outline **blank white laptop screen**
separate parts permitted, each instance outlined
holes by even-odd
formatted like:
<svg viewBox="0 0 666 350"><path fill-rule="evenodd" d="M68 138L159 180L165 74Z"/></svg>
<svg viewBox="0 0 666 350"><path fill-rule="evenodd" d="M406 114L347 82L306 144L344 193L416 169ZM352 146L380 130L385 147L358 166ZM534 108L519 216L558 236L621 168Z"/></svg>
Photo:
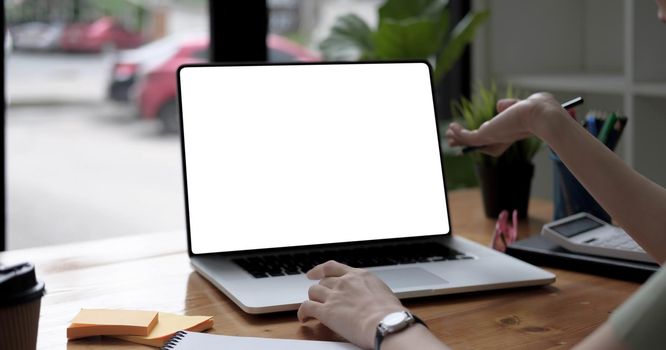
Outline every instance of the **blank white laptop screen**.
<svg viewBox="0 0 666 350"><path fill-rule="evenodd" d="M192 253L196 254L445 234L449 232L449 227L429 71L425 63L369 63L363 64L329 64L183 67L179 71L190 240Z"/></svg>

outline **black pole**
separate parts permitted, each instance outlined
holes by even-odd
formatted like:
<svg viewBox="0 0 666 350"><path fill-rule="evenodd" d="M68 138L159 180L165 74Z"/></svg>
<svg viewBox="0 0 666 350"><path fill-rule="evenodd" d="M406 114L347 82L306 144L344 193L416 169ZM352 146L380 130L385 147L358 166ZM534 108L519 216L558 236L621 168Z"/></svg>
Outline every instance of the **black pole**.
<svg viewBox="0 0 666 350"><path fill-rule="evenodd" d="M438 90L437 106L438 118L447 119L451 119L451 108L450 104L452 100L457 100L462 96L469 97L471 93L471 62L470 45L467 45L462 55L459 60L445 76L437 83ZM451 23L458 23L470 10L470 2L466 0L453 0L449 2L450 17Z"/></svg>
<svg viewBox="0 0 666 350"><path fill-rule="evenodd" d="M471 94L471 45L467 45L462 57L459 62L460 76L460 93L461 95L469 98ZM470 1L463 1L461 2L455 1L459 7L458 9L460 18L461 19L471 10Z"/></svg>
<svg viewBox="0 0 666 350"><path fill-rule="evenodd" d="M80 0L73 0L72 5L72 21L75 22L80 22L81 20L81 9L82 5Z"/></svg>
<svg viewBox="0 0 666 350"><path fill-rule="evenodd" d="M210 58L212 62L233 62L266 61L267 57L266 38L268 27L268 12L266 0L221 1L209 0L210 18Z"/></svg>
<svg viewBox="0 0 666 350"><path fill-rule="evenodd" d="M6 54L4 49L5 47L6 22L5 17L5 6L3 1L0 12L0 29L2 29L2 47L0 51L2 55L2 62L0 70L0 93L1 97L0 114L2 129L0 133L0 151L2 155L1 168L1 175L2 188L1 192L2 200L2 208L0 216L0 251L4 251L6 248L6 200L6 196L5 155L5 109L6 105L5 96L5 60Z"/></svg>

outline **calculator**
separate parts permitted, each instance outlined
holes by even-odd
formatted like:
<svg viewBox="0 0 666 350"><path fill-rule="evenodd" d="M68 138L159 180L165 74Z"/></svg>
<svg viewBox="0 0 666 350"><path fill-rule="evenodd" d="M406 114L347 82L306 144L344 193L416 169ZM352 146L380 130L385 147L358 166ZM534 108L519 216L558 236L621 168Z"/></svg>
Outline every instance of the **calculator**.
<svg viewBox="0 0 666 350"><path fill-rule="evenodd" d="M544 225L541 232L542 236L568 250L573 252L629 260L654 263L655 261L622 229L597 218L588 213L582 212L552 222Z"/></svg>

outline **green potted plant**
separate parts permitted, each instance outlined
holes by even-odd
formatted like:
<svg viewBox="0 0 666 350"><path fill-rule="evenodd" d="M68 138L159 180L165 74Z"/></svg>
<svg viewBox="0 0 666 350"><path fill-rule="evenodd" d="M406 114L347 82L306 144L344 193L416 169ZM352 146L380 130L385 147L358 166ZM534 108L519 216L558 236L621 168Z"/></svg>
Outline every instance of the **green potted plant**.
<svg viewBox="0 0 666 350"><path fill-rule="evenodd" d="M386 0L379 9L377 27L373 29L361 18L354 14L343 15L337 18L328 37L319 44L325 60L352 60L422 59L429 61L434 67L434 81L439 82L444 74L449 71L462 55L467 44L472 40L477 29L489 15L489 11L472 11L457 23L450 23L448 0Z"/></svg>
<svg viewBox="0 0 666 350"><path fill-rule="evenodd" d="M518 218L526 218L529 201L531 183L534 172L534 166L531 160L541 147L542 143L538 138L530 137L513 143L500 157L493 157L477 152L470 154L473 160L477 177L480 184L486 216L496 218L502 210L518 210ZM497 115L496 106L499 94L496 85L492 84L489 89L479 85L471 99L462 98L454 102L452 107L454 115L461 117L465 126L471 130L477 129L485 122ZM506 98L514 98L515 96L510 86L503 95Z"/></svg>

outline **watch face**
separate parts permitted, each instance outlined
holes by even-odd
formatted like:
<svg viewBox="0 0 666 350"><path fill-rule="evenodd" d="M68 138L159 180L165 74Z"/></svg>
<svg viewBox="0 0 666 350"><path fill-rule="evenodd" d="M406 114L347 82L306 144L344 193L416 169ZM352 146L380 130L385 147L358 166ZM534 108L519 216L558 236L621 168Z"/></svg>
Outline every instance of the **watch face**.
<svg viewBox="0 0 666 350"><path fill-rule="evenodd" d="M382 320L382 324L386 326L388 328L397 326L404 322L408 317L406 313L401 311L402 312L395 312L388 315Z"/></svg>

